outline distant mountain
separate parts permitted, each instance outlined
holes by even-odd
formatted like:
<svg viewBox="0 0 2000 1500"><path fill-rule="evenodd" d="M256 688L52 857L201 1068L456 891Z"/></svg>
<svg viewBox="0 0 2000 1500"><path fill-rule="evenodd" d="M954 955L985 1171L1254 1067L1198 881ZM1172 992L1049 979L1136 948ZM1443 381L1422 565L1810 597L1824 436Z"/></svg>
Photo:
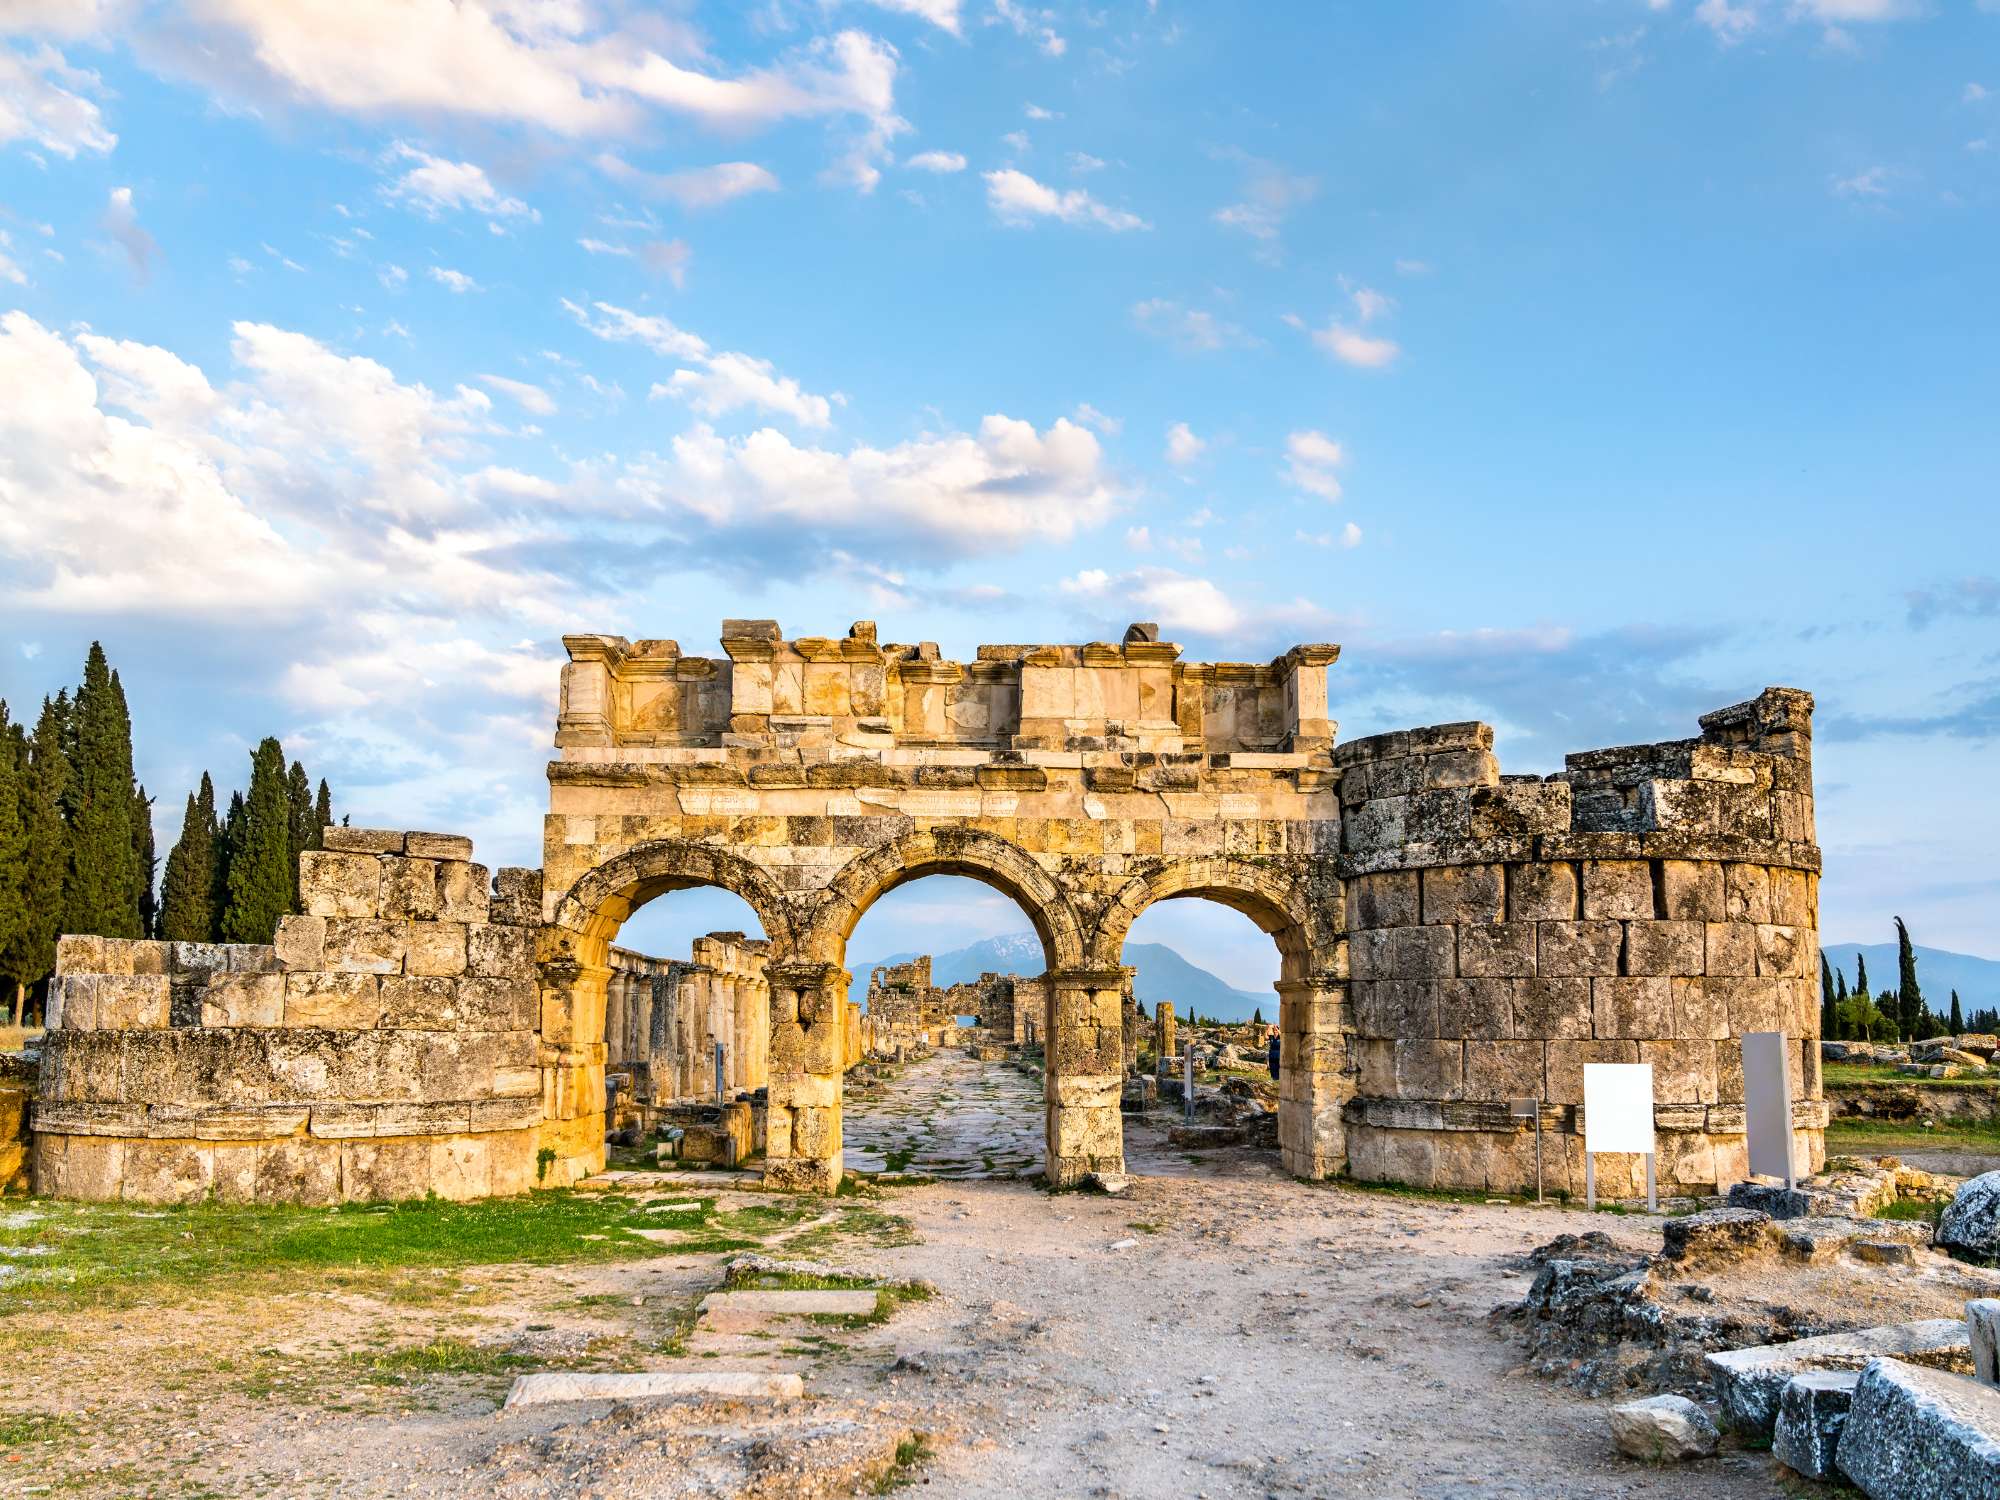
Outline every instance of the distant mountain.
<svg viewBox="0 0 2000 1500"><path fill-rule="evenodd" d="M1239 990L1162 944L1128 941L1124 950L1124 962L1135 968L1134 994L1148 1008L1163 1000L1173 1003L1177 1015L1186 1016L1192 1009L1204 1017L1246 1022L1260 1009L1268 1021L1277 1018L1277 994ZM984 972L1036 975L1044 969L1044 957L1039 940L1031 934L1015 934L989 939L932 956L932 982L942 987L975 980ZM854 978L854 999L863 997L872 968L909 961L921 954L904 952L847 965Z"/></svg>
<svg viewBox="0 0 2000 1500"><path fill-rule="evenodd" d="M1947 1011L1951 990L1957 989L1964 1012L1983 1007L2000 1008L2000 961L1914 944L1919 986L1929 1007L1942 1016ZM1850 987L1854 985L1857 954L1865 957L1871 991L1895 988L1898 982L1898 955L1895 943L1868 944L1836 943L1822 947L1827 961L1844 974Z"/></svg>

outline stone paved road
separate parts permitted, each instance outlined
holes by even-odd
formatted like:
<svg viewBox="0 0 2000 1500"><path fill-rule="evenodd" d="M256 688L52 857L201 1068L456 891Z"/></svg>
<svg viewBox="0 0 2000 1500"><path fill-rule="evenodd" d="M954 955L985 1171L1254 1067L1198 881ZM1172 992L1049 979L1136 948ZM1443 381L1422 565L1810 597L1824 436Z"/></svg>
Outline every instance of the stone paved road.
<svg viewBox="0 0 2000 1500"><path fill-rule="evenodd" d="M986 1062L949 1048L905 1066L889 1080L864 1084L850 1078L843 1102L844 1165L849 1171L905 1171L949 1179L1029 1176L1042 1168L1044 1108L1042 1080L1006 1064Z"/></svg>

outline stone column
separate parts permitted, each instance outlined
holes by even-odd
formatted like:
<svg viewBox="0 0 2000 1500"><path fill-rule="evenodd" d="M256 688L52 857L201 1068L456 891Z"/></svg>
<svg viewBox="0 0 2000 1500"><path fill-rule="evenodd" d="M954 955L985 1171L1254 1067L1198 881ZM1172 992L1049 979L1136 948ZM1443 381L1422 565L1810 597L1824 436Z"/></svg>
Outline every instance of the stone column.
<svg viewBox="0 0 2000 1500"><path fill-rule="evenodd" d="M1121 1005L1121 1075L1128 1076L1136 1072L1139 1047L1139 1007L1135 997L1128 992L1123 998Z"/></svg>
<svg viewBox="0 0 2000 1500"><path fill-rule="evenodd" d="M649 1095L657 1088L651 1045L653 1011L657 1003L654 980L650 974L641 972L629 976L625 1004L626 1047L636 1083L642 1081Z"/></svg>
<svg viewBox="0 0 2000 1500"><path fill-rule="evenodd" d="M1046 1048L1046 1175L1051 1186L1071 1186L1093 1172L1123 1172L1122 1128L1120 1098L1122 1089L1123 999L1134 970L1126 967L1050 971L1049 1021Z"/></svg>
<svg viewBox="0 0 2000 1500"><path fill-rule="evenodd" d="M1158 1051L1161 1058L1176 1055L1177 1045L1175 1010L1172 1002L1160 1001L1156 1008L1156 1023L1158 1035Z"/></svg>
<svg viewBox="0 0 2000 1500"><path fill-rule="evenodd" d="M769 1054L771 1030L770 1008L771 994L767 978L761 969L753 976L750 1011L751 1029L748 1087L754 1089L765 1087L769 1081Z"/></svg>
<svg viewBox="0 0 2000 1500"><path fill-rule="evenodd" d="M753 978L739 949L732 1013L732 1040L730 1064L731 1087L733 1091L747 1091L754 1086L751 1081L752 1020L758 1001Z"/></svg>
<svg viewBox="0 0 2000 1500"><path fill-rule="evenodd" d="M826 1193L836 1190L842 1173L841 1090L840 1062L844 1011L844 972L838 965L806 961L770 962L766 971L771 997L770 1045L765 1182L772 1187Z"/></svg>
<svg viewBox="0 0 2000 1500"><path fill-rule="evenodd" d="M616 1068L629 1062L630 1056L626 1043L625 1023L629 975L621 970L614 970L607 981L607 1000L605 1036L607 1048L607 1067Z"/></svg>
<svg viewBox="0 0 2000 1500"><path fill-rule="evenodd" d="M1284 1170L1299 1178L1318 1179L1335 1176L1345 1164L1346 1154L1342 1109L1355 1092L1355 1081L1348 1065L1349 1022L1345 980L1320 974L1299 980L1279 980L1274 986L1280 998L1280 1082L1279 1133Z"/></svg>
<svg viewBox="0 0 2000 1500"><path fill-rule="evenodd" d="M538 1156L537 1186L567 1186L601 1169L605 1162L604 1012L607 982L612 972L608 967L558 959L538 965L542 1020L540 1058L543 1075L543 1118L537 1147L555 1152L544 1168Z"/></svg>

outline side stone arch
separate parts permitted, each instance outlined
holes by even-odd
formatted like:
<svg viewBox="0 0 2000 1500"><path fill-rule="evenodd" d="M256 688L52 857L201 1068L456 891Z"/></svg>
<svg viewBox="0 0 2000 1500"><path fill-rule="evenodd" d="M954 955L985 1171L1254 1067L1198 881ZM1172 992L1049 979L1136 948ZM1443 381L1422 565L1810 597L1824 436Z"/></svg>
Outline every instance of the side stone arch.
<svg viewBox="0 0 2000 1500"><path fill-rule="evenodd" d="M1220 856L1163 862L1114 889L1092 936L1092 962L1106 971L1121 963L1124 944L1134 921L1156 902L1177 897L1206 897L1242 912L1273 938L1281 953L1281 977L1277 983L1280 1041L1279 1140L1284 1166L1295 1175L1317 1179L1338 1173L1346 1162L1344 1107L1355 1091L1350 1055L1352 1024L1347 1002L1347 959L1340 883L1322 865L1302 864L1288 869L1245 859Z"/></svg>
<svg viewBox="0 0 2000 1500"><path fill-rule="evenodd" d="M804 957L828 963L841 963L847 939L870 906L894 887L928 875L945 874L965 876L997 888L1020 903L1042 943L1051 970L1082 965L1087 951L1084 924L1068 891L1039 861L1004 837L974 829L939 827L912 831L857 856L840 868L823 892L801 935L800 950Z"/></svg>
<svg viewBox="0 0 2000 1500"><path fill-rule="evenodd" d="M620 926L651 898L672 890L711 886L730 891L751 906L777 954L788 950L796 923L783 893L768 872L724 847L667 837L636 845L587 870L562 894L540 932L537 960L546 1117L542 1127L540 1181L563 1186L602 1166L605 1125L605 1023L609 947Z"/></svg>

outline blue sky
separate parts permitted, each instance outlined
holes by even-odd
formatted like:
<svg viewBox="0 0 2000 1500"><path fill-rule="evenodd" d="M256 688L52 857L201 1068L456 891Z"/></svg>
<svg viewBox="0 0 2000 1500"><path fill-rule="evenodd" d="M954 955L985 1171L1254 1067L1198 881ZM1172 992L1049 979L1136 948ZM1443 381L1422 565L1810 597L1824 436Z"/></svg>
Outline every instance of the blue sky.
<svg viewBox="0 0 2000 1500"><path fill-rule="evenodd" d="M835 633L856 617L966 655L981 641L1112 639L1130 619L1155 619L1196 658L1268 658L1296 640L1342 641L1331 698L1346 735L1467 716L1493 721L1507 770L1554 770L1565 751L1693 733L1694 716L1780 681L1815 691L1828 937L1877 941L1900 912L1923 943L2000 956L1991 747L2000 730L2000 424L1994 420L2000 7L1991 0L1614 0L1417 7L791 0L752 4L25 0L0 21L0 693L20 706L73 679L93 637L123 669L166 838L199 771L238 781L254 740L277 731L358 820L468 830L494 862L535 860L562 631L609 630L712 652L723 615L775 616L793 633ZM944 895L874 945L886 951L954 909ZM983 900L959 906L966 937L1010 920Z"/></svg>

